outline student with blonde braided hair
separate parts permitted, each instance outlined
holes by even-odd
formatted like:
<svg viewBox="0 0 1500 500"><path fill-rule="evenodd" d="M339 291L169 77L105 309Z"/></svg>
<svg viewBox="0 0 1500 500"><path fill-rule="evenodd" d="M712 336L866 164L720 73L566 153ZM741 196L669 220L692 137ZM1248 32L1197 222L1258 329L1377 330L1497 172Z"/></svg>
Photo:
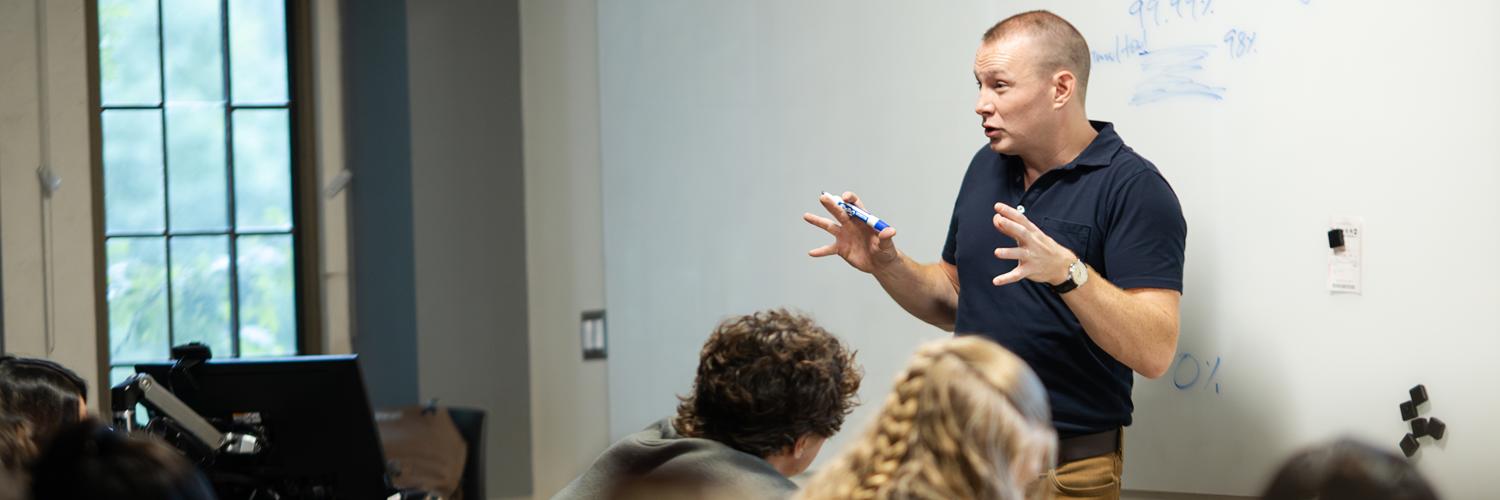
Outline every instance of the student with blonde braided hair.
<svg viewBox="0 0 1500 500"><path fill-rule="evenodd" d="M1057 435L1052 427L1046 392L1036 375L1020 358L984 337L965 336L931 342L921 346L897 381L873 425L832 464L820 472L800 493L798 500L902 499L1015 500L1043 497L1047 492L1041 479L1056 456Z"/></svg>

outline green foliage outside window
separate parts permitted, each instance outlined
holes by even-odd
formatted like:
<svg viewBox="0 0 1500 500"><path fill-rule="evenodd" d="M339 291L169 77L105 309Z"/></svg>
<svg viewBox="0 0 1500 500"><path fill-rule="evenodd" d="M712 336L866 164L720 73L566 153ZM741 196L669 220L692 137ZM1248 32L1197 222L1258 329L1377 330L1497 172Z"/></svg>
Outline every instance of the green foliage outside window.
<svg viewBox="0 0 1500 500"><path fill-rule="evenodd" d="M166 360L170 346L195 341L210 345L215 357L297 355L297 331L290 102L285 0L97 0L104 158L108 300L112 380L129 374L129 363Z"/></svg>

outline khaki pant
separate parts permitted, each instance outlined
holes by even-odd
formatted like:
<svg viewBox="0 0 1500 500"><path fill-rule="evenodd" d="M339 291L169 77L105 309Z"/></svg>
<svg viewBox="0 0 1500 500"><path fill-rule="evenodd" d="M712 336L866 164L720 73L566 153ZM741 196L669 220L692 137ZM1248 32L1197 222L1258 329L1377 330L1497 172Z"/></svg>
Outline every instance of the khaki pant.
<svg viewBox="0 0 1500 500"><path fill-rule="evenodd" d="M1123 428L1119 451L1108 454L1061 464L1044 474L1040 475L1038 479L1050 487L1054 499L1119 500L1121 477L1123 473Z"/></svg>

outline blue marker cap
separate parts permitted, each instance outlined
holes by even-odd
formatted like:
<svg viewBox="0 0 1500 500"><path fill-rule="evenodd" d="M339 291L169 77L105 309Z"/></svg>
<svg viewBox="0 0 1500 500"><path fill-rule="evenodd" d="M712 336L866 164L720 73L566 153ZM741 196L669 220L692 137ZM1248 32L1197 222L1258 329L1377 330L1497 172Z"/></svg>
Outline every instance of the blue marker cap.
<svg viewBox="0 0 1500 500"><path fill-rule="evenodd" d="M825 191L821 195L829 198L844 210L849 217L860 220L864 222L878 232L890 226L885 222L877 217L852 204L846 203L839 197Z"/></svg>

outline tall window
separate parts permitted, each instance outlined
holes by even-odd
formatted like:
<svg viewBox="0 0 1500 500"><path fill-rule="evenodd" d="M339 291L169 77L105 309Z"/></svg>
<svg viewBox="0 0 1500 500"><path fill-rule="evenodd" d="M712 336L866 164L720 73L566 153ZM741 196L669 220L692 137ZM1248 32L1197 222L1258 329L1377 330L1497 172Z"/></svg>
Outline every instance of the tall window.
<svg viewBox="0 0 1500 500"><path fill-rule="evenodd" d="M292 128L286 0L97 0L103 137L104 191L111 377L112 384L132 373L135 362L167 360L170 346L197 341L210 346L215 357L295 355L298 344L292 175Z"/></svg>

